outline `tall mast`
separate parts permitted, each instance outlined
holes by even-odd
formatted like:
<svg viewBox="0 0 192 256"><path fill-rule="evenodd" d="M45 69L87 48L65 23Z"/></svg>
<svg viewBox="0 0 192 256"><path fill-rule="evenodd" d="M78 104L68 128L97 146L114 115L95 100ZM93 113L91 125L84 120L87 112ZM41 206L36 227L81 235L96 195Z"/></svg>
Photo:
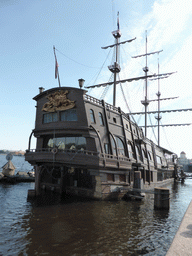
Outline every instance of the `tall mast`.
<svg viewBox="0 0 192 256"><path fill-rule="evenodd" d="M145 136L147 136L147 109L148 106L150 101L148 99L148 93L147 89L148 83L148 72L149 70L147 66L147 56L153 54L161 52L163 50L149 53L147 51L147 30L146 32L146 53L142 55L135 56L131 57L134 58L146 56L146 65L143 69L143 70L145 73L145 97L143 101L140 102L144 105L145 109Z"/></svg>
<svg viewBox="0 0 192 256"><path fill-rule="evenodd" d="M160 146L160 121L162 117L160 115L160 95L161 97L160 88L160 80L159 82L160 77L158 76L158 93L156 94L158 98L158 113L156 117L155 118L157 119L158 123L158 146ZM158 74L159 76L159 57L158 59Z"/></svg>
<svg viewBox="0 0 192 256"><path fill-rule="evenodd" d="M117 30L112 32L113 35L115 39L115 61L113 65L108 66L109 70L113 73L114 73L114 79L113 96L113 104L115 107L116 103L116 87L117 77L117 73L119 73L121 69L119 63L118 65L119 57L119 49L121 33L119 25L119 13L118 11L117 18Z"/></svg>
<svg viewBox="0 0 192 256"><path fill-rule="evenodd" d="M147 108L149 104L148 98L147 85L148 87L147 78L147 74L149 70L147 66L147 30L146 32L146 55L145 53L146 57L146 65L143 69L143 70L145 73L145 97L144 101L142 101L140 102L144 105L145 109L145 136L147 136Z"/></svg>
<svg viewBox="0 0 192 256"><path fill-rule="evenodd" d="M113 65L108 66L108 68L114 75L114 81L112 82L104 83L96 85L88 86L84 87L87 88L93 88L103 86L113 85L113 104L115 107L116 103L116 85L119 83L128 81L129 82L136 80L143 79L143 77L139 78L136 78L121 80L122 81L118 80L117 82L117 75L120 71L121 69L119 63L118 65L119 59L119 49L121 44L129 43L136 39L136 37L132 39L121 42L120 41L121 33L119 23L119 13L118 11L117 18L117 30L113 31L112 33L115 39L115 43L114 44L103 47L100 48L105 49L115 47L115 61Z"/></svg>

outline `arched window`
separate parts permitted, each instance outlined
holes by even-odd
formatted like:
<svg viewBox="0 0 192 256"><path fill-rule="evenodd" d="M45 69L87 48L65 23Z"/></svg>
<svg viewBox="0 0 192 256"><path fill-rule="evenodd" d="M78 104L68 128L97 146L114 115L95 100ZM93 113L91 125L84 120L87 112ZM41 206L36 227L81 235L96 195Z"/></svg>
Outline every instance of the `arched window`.
<svg viewBox="0 0 192 256"><path fill-rule="evenodd" d="M148 152L148 156L149 160L152 160L152 157L150 152Z"/></svg>
<svg viewBox="0 0 192 256"><path fill-rule="evenodd" d="M137 158L140 160L142 160L141 153L140 149L138 145L136 145L136 150Z"/></svg>
<svg viewBox="0 0 192 256"><path fill-rule="evenodd" d="M147 155L145 149L142 149L143 160L145 158L147 158Z"/></svg>
<svg viewBox="0 0 192 256"><path fill-rule="evenodd" d="M125 149L123 141L118 137L116 137L117 148L119 156L120 155L125 155Z"/></svg>
<svg viewBox="0 0 192 256"><path fill-rule="evenodd" d="M129 158L134 158L134 154L133 147L132 143L128 141L128 145L127 143L128 147L128 150Z"/></svg>
<svg viewBox="0 0 192 256"><path fill-rule="evenodd" d="M116 145L114 140L112 136L111 135L111 139L112 149L113 155L117 155L116 150Z"/></svg>
<svg viewBox="0 0 192 256"><path fill-rule="evenodd" d="M92 124L93 123L95 123L95 119L94 112L91 108L90 110L90 115Z"/></svg>
<svg viewBox="0 0 192 256"><path fill-rule="evenodd" d="M103 127L104 123L103 116L101 112L99 112L99 115L100 125L102 125Z"/></svg>

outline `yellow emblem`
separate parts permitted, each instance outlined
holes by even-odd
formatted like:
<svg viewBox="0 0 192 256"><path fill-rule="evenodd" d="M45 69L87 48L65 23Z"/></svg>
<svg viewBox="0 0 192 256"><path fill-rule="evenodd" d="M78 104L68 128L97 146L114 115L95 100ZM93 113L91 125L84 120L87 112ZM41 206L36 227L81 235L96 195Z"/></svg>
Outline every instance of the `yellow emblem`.
<svg viewBox="0 0 192 256"><path fill-rule="evenodd" d="M65 91L56 91L56 92L49 95L47 97L49 101L43 105L42 111L51 112L61 111L73 108L75 107L75 101L72 101L68 99L67 98L68 91L67 90Z"/></svg>

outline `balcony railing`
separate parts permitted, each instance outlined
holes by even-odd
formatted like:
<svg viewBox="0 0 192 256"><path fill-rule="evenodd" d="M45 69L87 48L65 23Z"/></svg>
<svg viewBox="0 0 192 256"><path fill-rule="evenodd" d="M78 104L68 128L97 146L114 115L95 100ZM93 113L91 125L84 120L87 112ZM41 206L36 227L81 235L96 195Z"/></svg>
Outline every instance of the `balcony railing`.
<svg viewBox="0 0 192 256"><path fill-rule="evenodd" d="M131 160L127 157L122 155L120 156L116 156L93 151L83 150L75 150L63 149L65 150L54 148L43 148L39 149L35 149L27 150L26 153L26 158L29 162L30 161L30 157L32 161L36 161L41 159L46 161L46 159L50 159L50 154L55 155L55 157L59 160L63 159L63 160L67 161L66 157L69 156L70 160L73 159L74 162L78 161L82 162L84 158L85 159L91 164L94 160L99 161L99 165L104 166L119 167L117 166L124 168L129 165L131 164Z"/></svg>
<svg viewBox="0 0 192 256"><path fill-rule="evenodd" d="M42 148L38 149L34 149L26 150L26 153L51 153L55 154L60 153L67 153L82 154L87 155L98 156L100 153L99 152L84 150L67 149L50 148Z"/></svg>
<svg viewBox="0 0 192 256"><path fill-rule="evenodd" d="M41 148L39 149L34 149L26 150L26 153L50 153L50 152L54 154L61 153L66 153L81 154L85 155L98 156L106 159L110 159L126 161L130 161L131 160L127 157L122 155L118 156L116 156L109 154L102 153L93 151L83 150L67 149L49 148Z"/></svg>

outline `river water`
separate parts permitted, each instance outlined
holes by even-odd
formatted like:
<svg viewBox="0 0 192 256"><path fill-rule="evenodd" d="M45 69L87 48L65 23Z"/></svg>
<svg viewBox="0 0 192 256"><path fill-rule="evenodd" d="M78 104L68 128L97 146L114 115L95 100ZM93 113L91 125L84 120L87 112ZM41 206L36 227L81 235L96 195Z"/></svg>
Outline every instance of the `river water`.
<svg viewBox="0 0 192 256"><path fill-rule="evenodd" d="M111 202L107 202L79 200L66 198L58 202L57 198L44 198L44 200L33 202L27 201L27 191L34 188L34 183L0 184L0 255L6 256L21 255L53 255L57 256L70 255L76 256L83 255L97 255L101 256L116 255L128 255L132 256L143 255L165 255L179 226L183 216L192 198L192 179L186 179L183 185L180 183L168 185L171 194L170 205L170 209L167 211L154 210L154 198L153 194L146 194L146 198L142 201L133 201L127 202L123 201ZM31 170L31 166L25 162L23 157L13 157L12 163L17 167L17 171ZM0 167L6 163L5 155L0 155Z"/></svg>

